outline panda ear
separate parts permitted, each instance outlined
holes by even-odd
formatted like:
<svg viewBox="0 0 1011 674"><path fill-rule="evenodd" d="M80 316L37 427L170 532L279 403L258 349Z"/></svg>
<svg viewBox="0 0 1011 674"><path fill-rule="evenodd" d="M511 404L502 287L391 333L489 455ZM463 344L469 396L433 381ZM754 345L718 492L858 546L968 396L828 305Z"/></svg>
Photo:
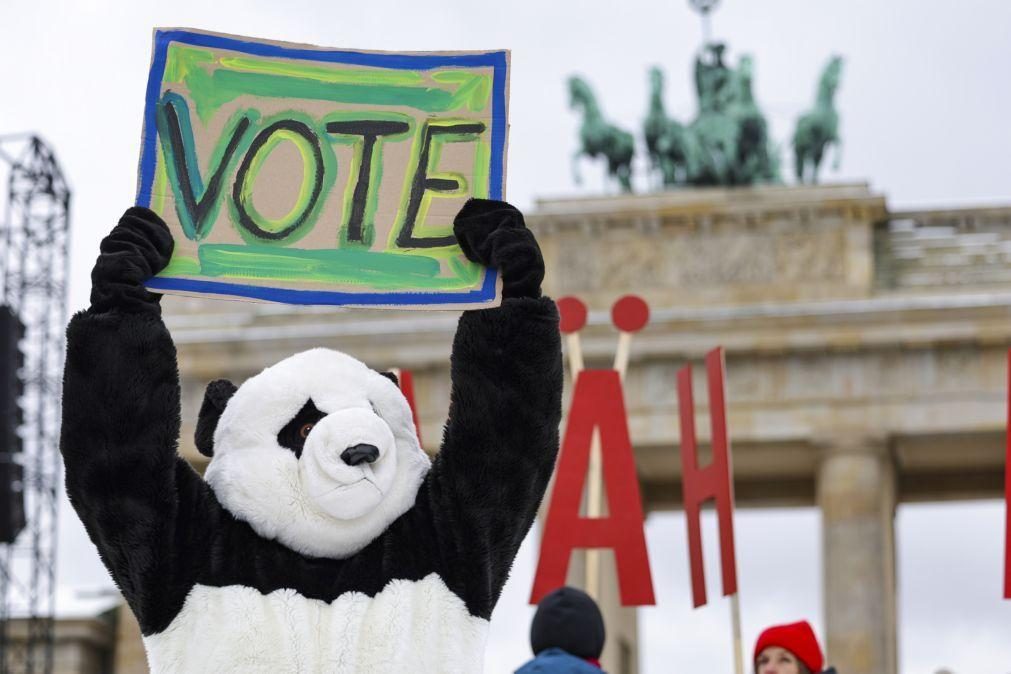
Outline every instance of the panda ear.
<svg viewBox="0 0 1011 674"><path fill-rule="evenodd" d="M195 443L199 452L209 458L213 456L213 436L219 420L228 402L238 389L231 381L224 379L218 379L208 384L202 404L198 414L198 419L195 434Z"/></svg>
<svg viewBox="0 0 1011 674"><path fill-rule="evenodd" d="M399 380L396 374L392 372L387 371L379 372L379 374L387 378L393 382L393 383L399 387Z"/></svg>

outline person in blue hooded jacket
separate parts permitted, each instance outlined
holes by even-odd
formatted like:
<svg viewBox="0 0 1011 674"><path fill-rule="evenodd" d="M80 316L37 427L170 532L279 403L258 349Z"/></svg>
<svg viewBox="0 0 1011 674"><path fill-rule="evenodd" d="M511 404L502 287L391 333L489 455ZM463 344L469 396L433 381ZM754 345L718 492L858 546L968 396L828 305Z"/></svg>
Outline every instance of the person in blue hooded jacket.
<svg viewBox="0 0 1011 674"><path fill-rule="evenodd" d="M602 614L593 599L583 591L570 587L562 587L546 595L539 604L531 625L531 647L535 657L517 670L515 674L602 674L599 660L605 641L605 628Z"/></svg>

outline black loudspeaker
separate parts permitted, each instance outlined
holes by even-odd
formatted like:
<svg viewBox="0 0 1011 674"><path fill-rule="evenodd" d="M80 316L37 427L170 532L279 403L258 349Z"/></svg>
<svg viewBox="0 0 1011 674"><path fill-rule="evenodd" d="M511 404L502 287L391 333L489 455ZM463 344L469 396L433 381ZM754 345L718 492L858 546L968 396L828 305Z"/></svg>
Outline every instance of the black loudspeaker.
<svg viewBox="0 0 1011 674"><path fill-rule="evenodd" d="M12 456L8 454L0 454L0 544L6 544L13 543L26 524L24 501L24 476L23 467L14 461Z"/></svg>
<svg viewBox="0 0 1011 674"><path fill-rule="evenodd" d="M25 326L9 306L0 306L0 543L12 543L25 525L23 467L16 458L22 450L22 439L19 433L23 420L22 398L24 391L23 373L24 359L21 342L25 334Z"/></svg>
<svg viewBox="0 0 1011 674"><path fill-rule="evenodd" d="M21 451L21 439L17 431L23 422L23 413L21 401L24 391L23 373L24 361L24 353L21 347L21 342L25 334L25 326L8 305L0 306L0 453L15 454Z"/></svg>

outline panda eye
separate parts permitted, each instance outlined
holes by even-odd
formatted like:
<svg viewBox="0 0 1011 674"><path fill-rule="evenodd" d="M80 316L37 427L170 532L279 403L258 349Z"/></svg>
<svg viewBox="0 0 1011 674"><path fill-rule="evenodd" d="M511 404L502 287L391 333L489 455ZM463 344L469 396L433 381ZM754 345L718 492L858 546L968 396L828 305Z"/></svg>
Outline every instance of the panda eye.
<svg viewBox="0 0 1011 674"><path fill-rule="evenodd" d="M306 442L307 437L316 424L326 417L326 414L319 410L310 398L295 416L287 422L277 435L277 441L280 446L291 450L297 458L301 457L302 450Z"/></svg>

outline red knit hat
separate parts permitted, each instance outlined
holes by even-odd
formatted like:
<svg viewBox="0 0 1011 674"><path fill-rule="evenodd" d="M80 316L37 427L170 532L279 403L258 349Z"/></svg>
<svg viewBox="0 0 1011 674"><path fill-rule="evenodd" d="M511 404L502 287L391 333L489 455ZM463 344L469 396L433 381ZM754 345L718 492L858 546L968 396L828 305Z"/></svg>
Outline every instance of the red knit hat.
<svg viewBox="0 0 1011 674"><path fill-rule="evenodd" d="M808 667L813 672L821 672L824 664L824 657L812 627L806 620L799 622L771 627L762 632L757 641L754 652L753 661L757 661L758 657L765 648L772 646L780 647L789 651Z"/></svg>

